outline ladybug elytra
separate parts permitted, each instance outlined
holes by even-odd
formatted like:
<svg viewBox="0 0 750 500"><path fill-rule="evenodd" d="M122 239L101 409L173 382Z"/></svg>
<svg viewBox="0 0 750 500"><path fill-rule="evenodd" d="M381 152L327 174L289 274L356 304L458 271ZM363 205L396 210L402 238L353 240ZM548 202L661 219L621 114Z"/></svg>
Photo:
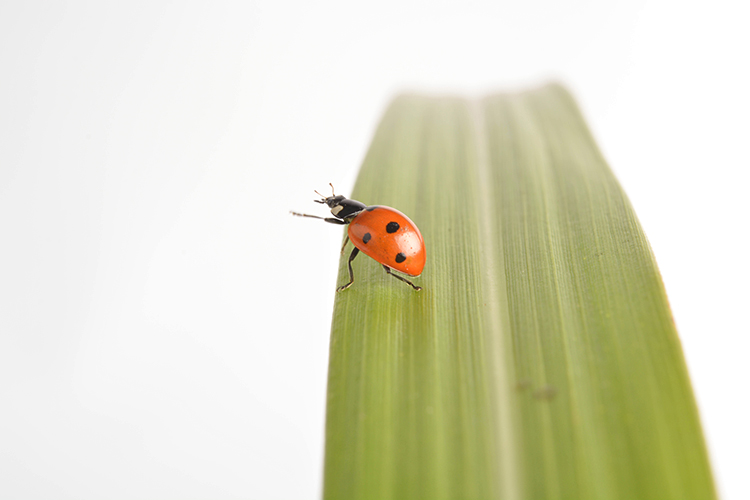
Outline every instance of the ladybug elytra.
<svg viewBox="0 0 750 500"><path fill-rule="evenodd" d="M335 218L327 218L295 212L291 212L293 215L320 219L333 224L348 225L347 236L341 249L342 253L350 240L355 247L348 258L348 266L350 281L336 290L339 292L351 286L354 282L352 262L360 250L381 264L388 274L408 284L418 291L422 289L407 279L392 272L394 270L415 277L421 274L425 264L426 256L424 241L418 228L406 215L391 207L377 205L367 206L359 201L348 199L341 195L335 195L332 184L332 196L327 197L315 191L323 199L314 201L328 206Z"/></svg>

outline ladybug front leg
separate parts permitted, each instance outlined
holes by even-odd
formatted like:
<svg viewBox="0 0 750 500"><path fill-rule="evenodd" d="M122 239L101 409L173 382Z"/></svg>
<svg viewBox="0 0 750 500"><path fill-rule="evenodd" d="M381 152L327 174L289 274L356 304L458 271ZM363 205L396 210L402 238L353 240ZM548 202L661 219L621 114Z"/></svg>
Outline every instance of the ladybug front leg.
<svg viewBox="0 0 750 500"><path fill-rule="evenodd" d="M422 288L413 284L413 283L406 279L398 275L392 273L390 268L388 266L384 265L383 266L383 267L388 274L408 284L413 287L416 291L418 291L422 290Z"/></svg>
<svg viewBox="0 0 750 500"><path fill-rule="evenodd" d="M313 218L320 219L333 224L344 225L348 223L344 221L339 219L333 218L325 218L313 215L294 212L290 211L291 214L297 216Z"/></svg>
<svg viewBox="0 0 750 500"><path fill-rule="evenodd" d="M345 290L353 284L354 279L353 275L352 262L359 252L359 249L355 247L350 255L348 262L348 268L350 277L350 281L346 284L340 287L335 291L339 292Z"/></svg>

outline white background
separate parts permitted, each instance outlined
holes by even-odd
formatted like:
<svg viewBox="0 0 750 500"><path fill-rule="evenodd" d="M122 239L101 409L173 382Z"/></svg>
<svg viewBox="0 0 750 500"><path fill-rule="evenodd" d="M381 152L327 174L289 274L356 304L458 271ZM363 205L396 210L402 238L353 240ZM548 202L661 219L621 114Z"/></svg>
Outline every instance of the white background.
<svg viewBox="0 0 750 500"><path fill-rule="evenodd" d="M721 494L726 499L750 499L748 408L749 365L748 183L750 122L747 13L728 1L429 2L203 2L3 2L0 8L0 498L114 499L181 498L315 499L320 496L328 339L341 228L290 217L287 210L322 211L311 200L332 181L340 194L348 194L379 117L392 96L402 90L476 94L529 87L555 78L573 91L608 161L628 193L651 242L665 282L690 369Z"/></svg>

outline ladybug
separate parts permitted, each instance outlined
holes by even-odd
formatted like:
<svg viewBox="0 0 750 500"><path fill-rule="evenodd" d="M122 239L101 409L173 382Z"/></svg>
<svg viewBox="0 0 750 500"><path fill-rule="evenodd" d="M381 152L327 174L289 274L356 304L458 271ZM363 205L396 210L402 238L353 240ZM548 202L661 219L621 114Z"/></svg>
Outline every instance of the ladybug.
<svg viewBox="0 0 750 500"><path fill-rule="evenodd" d="M332 196L327 197L315 191L323 199L314 201L328 206L335 218L326 218L292 211L291 215L321 219L332 224L348 225L347 236L341 250L342 254L350 239L355 247L349 256L348 263L350 281L337 289L337 293L346 289L354 283L352 262L357 255L361 251L380 263L388 274L408 284L417 291L423 289L407 279L392 272L394 270L415 277L421 274L425 264L426 256L424 241L418 228L406 215L393 208L379 205L367 206L359 201L348 199L341 195L335 195L332 184Z"/></svg>

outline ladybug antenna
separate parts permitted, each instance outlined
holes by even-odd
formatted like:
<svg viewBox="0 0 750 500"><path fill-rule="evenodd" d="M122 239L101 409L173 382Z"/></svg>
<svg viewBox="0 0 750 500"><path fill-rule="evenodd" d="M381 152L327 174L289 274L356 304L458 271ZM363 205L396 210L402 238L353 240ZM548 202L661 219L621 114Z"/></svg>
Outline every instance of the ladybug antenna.
<svg viewBox="0 0 750 500"><path fill-rule="evenodd" d="M313 191L324 199L322 200L312 200L314 201L323 204L325 204L325 200L329 198L325 196L320 193L316 190ZM329 183L332 189L332 197L336 196L335 195L334 189L332 183Z"/></svg>

